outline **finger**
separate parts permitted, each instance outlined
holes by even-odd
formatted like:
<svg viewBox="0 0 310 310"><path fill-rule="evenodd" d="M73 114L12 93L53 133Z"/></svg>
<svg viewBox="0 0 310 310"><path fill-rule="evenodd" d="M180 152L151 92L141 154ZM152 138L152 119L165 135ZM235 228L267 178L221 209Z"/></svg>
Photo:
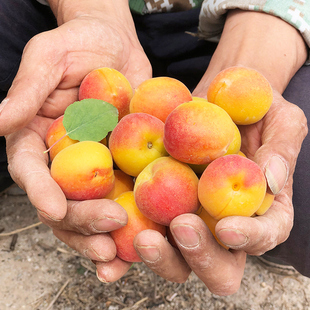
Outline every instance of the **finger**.
<svg viewBox="0 0 310 310"><path fill-rule="evenodd" d="M107 262L113 260L116 255L116 247L114 242L109 234L98 234L89 236L85 236L81 234L70 231L61 230L53 229L53 232L56 237L70 247L91 260Z"/></svg>
<svg viewBox="0 0 310 310"><path fill-rule="evenodd" d="M49 95L59 84L65 69L65 49L58 49L59 38L52 44L56 32L51 32L39 34L29 41L25 48L19 69L6 98L0 105L0 134L3 135L16 131L28 124L34 117Z"/></svg>
<svg viewBox="0 0 310 310"><path fill-rule="evenodd" d="M115 257L112 261L106 262L95 262L97 270L97 276L100 281L104 283L108 283L117 281L119 279L126 274L132 265L132 263L123 261L117 257Z"/></svg>
<svg viewBox="0 0 310 310"><path fill-rule="evenodd" d="M78 100L78 87L72 87L74 88L64 89L55 89L46 99L43 105L40 109L37 114L41 116L47 116L47 117L55 119L64 114L65 111L68 106Z"/></svg>
<svg viewBox="0 0 310 310"><path fill-rule="evenodd" d="M43 217L47 218L53 221L58 221L64 218L67 212L67 201L61 189L52 178L48 166L48 155L43 152L46 150L43 139L33 128L28 127L23 129L20 131L7 136L6 139L7 144L8 166L11 176L18 185L27 192L28 197L31 202L37 209ZM40 117L36 117L35 121L40 128L41 126L43 133L49 124L41 121Z"/></svg>
<svg viewBox="0 0 310 310"><path fill-rule="evenodd" d="M169 242L158 232L153 230L145 230L136 235L134 241L134 245L137 252L140 257L147 266L157 274L163 278L173 282L182 283L186 281L191 271L189 267L178 250L171 246Z"/></svg>
<svg viewBox="0 0 310 310"><path fill-rule="evenodd" d="M293 208L290 194L288 194L290 184L287 184L282 192L277 195L272 205L267 212L263 215L255 217L231 217L225 218L219 221L216 226L216 233L221 242L230 248L244 251L251 255L261 255L267 251L272 249L279 244L285 241L289 235L293 225Z"/></svg>
<svg viewBox="0 0 310 310"><path fill-rule="evenodd" d="M141 46L139 44L140 48L141 49L137 49L135 53L131 53L130 57L128 60L128 68L121 70L124 74L130 83L133 89L136 89L140 84L148 79L152 78L152 67ZM139 59L139 61L136 60Z"/></svg>
<svg viewBox="0 0 310 310"><path fill-rule="evenodd" d="M245 266L246 258L246 253L242 251L228 251L218 244L213 236L203 221L197 216L193 214L185 214L177 217L170 223L170 228L174 238L184 258L190 267L205 284L212 293L219 295L230 295L234 293L239 289Z"/></svg>
<svg viewBox="0 0 310 310"><path fill-rule="evenodd" d="M264 171L270 189L273 194L278 194L283 188L289 178L293 175L298 155L300 151L301 145L308 131L307 128L307 120L302 110L296 106L284 100L283 97L275 93L273 104L263 120L263 130L261 140L262 145L255 154L253 159ZM241 128L241 132L248 129L245 128ZM251 144L245 141L244 139L243 144ZM247 135L247 136L250 140L251 136Z"/></svg>
<svg viewBox="0 0 310 310"><path fill-rule="evenodd" d="M68 201L68 207L66 215L62 221L52 221L43 217L39 214L40 220L48 226L58 230L65 230L80 233L84 235L100 234L118 229L126 225L128 218L126 211L117 203L111 200L105 199L93 199L95 200L75 201Z"/></svg>

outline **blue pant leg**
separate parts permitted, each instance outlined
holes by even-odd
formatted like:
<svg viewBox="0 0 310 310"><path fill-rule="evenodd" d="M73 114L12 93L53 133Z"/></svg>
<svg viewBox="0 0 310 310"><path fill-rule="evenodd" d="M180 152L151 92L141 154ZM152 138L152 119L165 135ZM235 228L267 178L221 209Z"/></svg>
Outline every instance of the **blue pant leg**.
<svg viewBox="0 0 310 310"><path fill-rule="evenodd" d="M17 72L20 62L23 50L27 42L35 35L39 33L56 27L56 20L49 7L42 5L35 0L0 0L0 85L0 102L4 99L9 88ZM0 190L5 187L5 183L9 176L7 169L7 164L5 148L5 141L4 137L0 137L0 177L4 181L2 182L0 178Z"/></svg>

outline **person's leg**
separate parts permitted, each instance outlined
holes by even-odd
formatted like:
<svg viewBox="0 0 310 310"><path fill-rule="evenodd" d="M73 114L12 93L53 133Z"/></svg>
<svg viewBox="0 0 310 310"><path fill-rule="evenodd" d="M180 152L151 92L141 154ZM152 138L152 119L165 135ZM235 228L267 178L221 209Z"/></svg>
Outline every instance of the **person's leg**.
<svg viewBox="0 0 310 310"><path fill-rule="evenodd" d="M56 26L56 21L49 7L42 5L34 0L1 0L0 3L0 64L0 102L5 98L8 90L17 72L20 62L23 50L27 42L35 35L41 32L52 29ZM13 183L7 170L7 161L5 147L5 141L4 137L0 137L0 193L2 191Z"/></svg>
<svg viewBox="0 0 310 310"><path fill-rule="evenodd" d="M294 267L303 275L310 277L310 265L309 261L310 253L310 194L310 163L309 159L310 149L310 136L308 135L304 141L298 158L294 176L293 192L294 220L294 225L288 240L271 251L267 252L264 256L265 258L280 259L284 262ZM291 81L283 94L284 98L300 107L304 112L308 120L310 119L310 107L309 103L310 93L310 66L303 66L297 73Z"/></svg>

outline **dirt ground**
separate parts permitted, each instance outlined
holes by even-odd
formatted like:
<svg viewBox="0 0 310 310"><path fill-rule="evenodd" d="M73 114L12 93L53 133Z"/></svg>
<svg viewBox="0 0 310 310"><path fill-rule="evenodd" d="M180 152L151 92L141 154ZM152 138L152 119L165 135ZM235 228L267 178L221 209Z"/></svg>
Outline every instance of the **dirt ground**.
<svg viewBox="0 0 310 310"><path fill-rule="evenodd" d="M242 310L295 309L305 310L310 308L310 280L300 275L288 276L279 275L269 272L260 265L255 257L248 257L245 273L240 289L237 293L231 296L221 297L210 293L199 279L193 273L184 284L171 283L155 275L141 263L135 264L125 276L117 282L109 284L103 284L97 280L93 265L86 259L80 256L55 238L48 227L42 224L20 232L16 234L3 235L38 222L35 210L25 195L16 196L2 195L0 199L0 310L26 309L43 310L53 309L72 310L81 310L106 309L110 310L133 309L200 309L207 310L220 309L227 310L238 309Z"/></svg>

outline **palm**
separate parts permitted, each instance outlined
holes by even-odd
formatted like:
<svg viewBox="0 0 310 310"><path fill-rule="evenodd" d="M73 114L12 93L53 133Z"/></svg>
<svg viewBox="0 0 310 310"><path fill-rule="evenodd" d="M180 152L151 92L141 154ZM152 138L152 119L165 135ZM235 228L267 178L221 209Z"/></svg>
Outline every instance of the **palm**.
<svg viewBox="0 0 310 310"><path fill-rule="evenodd" d="M71 21L49 32L42 33L29 42L25 49L24 58L18 75L16 80L18 81L24 74L29 75L29 71L33 68L32 74L34 82L38 81L40 86L34 85L34 87L40 87L40 94L45 99L40 108L39 115L55 118L64 112L65 108L71 103L77 99L78 93L78 88L84 76L92 70L99 67L109 67L117 69L127 77L134 87L147 78L151 76L151 68L149 62L134 33L130 33L130 30L124 29L118 25L116 26L117 21L109 21L97 19L90 19L86 17L82 17ZM39 73L37 68L41 68Z"/></svg>

